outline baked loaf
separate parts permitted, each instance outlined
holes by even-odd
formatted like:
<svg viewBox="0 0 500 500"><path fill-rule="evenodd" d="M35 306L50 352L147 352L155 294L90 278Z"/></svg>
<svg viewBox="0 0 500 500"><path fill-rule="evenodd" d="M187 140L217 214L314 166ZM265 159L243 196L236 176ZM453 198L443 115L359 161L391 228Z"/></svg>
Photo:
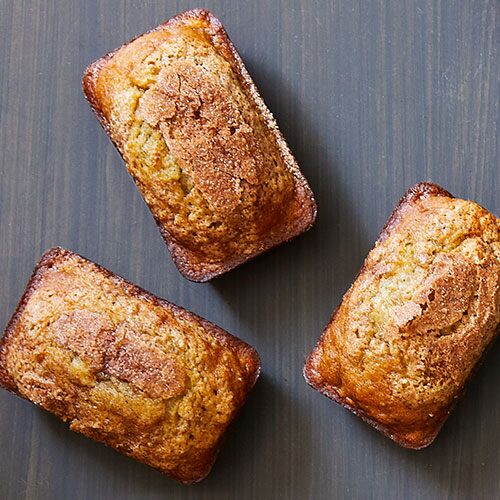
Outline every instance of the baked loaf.
<svg viewBox="0 0 500 500"><path fill-rule="evenodd" d="M493 341L500 319L500 220L473 202L457 199L436 185L423 183L415 186L406 193L395 210L353 284L306 362L304 374L310 385L350 410L403 446L417 449L427 446L433 441L486 349Z"/></svg>
<svg viewBox="0 0 500 500"><path fill-rule="evenodd" d="M129 456L156 468L181 482L197 482L208 474L214 461L223 433L245 400L259 373L259 357L252 347L192 313L158 298L91 262L67 250L55 248L45 254L36 268L25 293L0 342L0 381L1 385L69 422L70 428L104 443Z"/></svg>
<svg viewBox="0 0 500 500"><path fill-rule="evenodd" d="M93 63L83 77L83 90L96 115L118 149L153 215L181 273L192 281L204 281L221 274L262 252L307 230L315 221L316 207L311 190L235 49L219 21L205 10L194 10L181 14Z"/></svg>

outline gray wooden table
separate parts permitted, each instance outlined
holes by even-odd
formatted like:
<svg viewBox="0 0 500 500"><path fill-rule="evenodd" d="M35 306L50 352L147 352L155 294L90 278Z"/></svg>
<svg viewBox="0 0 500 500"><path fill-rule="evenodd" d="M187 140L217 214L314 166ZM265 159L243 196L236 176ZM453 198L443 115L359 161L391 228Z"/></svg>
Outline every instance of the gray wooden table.
<svg viewBox="0 0 500 500"><path fill-rule="evenodd" d="M7 322L42 251L57 244L73 249L161 296L197 312L253 344L262 355L263 374L236 424L231 430L211 475L199 485L182 486L147 467L70 431L54 417L1 390L0 395L0 499L139 500L158 499L494 499L500 497L500 344L494 347L434 445L420 452L402 449L306 385L301 374L303 362L352 279L396 201L410 184L429 179L500 214L498 116L499 68L499 3L495 0L364 0L244 1L80 0L0 0L0 323ZM87 63L178 12L198 5L212 9L223 21L315 191L320 210L317 223L311 232L206 285L189 283L178 275L149 213L115 151L82 98L79 81Z"/></svg>

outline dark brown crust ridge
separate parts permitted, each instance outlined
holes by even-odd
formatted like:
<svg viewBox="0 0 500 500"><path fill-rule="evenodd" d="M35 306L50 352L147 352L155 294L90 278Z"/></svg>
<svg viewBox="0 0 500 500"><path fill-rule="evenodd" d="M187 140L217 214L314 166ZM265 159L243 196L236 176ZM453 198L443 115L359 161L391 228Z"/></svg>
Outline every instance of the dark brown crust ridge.
<svg viewBox="0 0 500 500"><path fill-rule="evenodd" d="M401 208L405 205L413 203L425 196L440 196L454 198L454 196L443 188L435 184L428 182L421 182L408 189L400 199L383 228L377 240L379 242L383 241L390 232L392 227L396 224L401 212ZM363 270L364 266L360 269L360 273Z"/></svg>
<svg viewBox="0 0 500 500"><path fill-rule="evenodd" d="M158 470L183 483L198 482L209 473L218 453L225 428L233 421L260 374L260 360L258 354L251 346L197 315L156 296L101 267L68 250L57 247L49 250L44 254L35 269L24 293L0 341L0 386L27 400L53 413L64 421L69 421L73 430L80 432ZM214 445L208 449L201 447L199 454L193 452L189 442L178 445L185 448L181 461L174 468L167 451L167 467L162 467L149 450L141 450L140 436L159 429L159 425L164 426L155 434L156 438L163 432L173 435L180 431L169 423L151 422L143 428L140 421L130 424L125 415L123 422L131 427L127 434L123 434L128 441L121 443L115 439L123 430L113 429L113 424L106 424L106 429L90 422L88 426L74 415L74 404L80 413L90 399L84 388L72 379L62 380L58 371L51 375L56 382L57 394L49 388L43 389L43 398L37 391L41 388L34 386L32 394L21 381L17 381L18 373L9 372L8 365L13 356L25 356L24 363L29 363L31 353L23 352L16 343L17 337L24 334L22 324L29 302L40 287L53 266L65 263L68 259L80 266L88 266L106 280L110 280L119 297L129 297L140 302L146 311L165 311L166 318L173 316L186 328L194 328L185 335L197 335L201 328L209 341L214 343L220 353L227 352L237 360L240 366L226 367L242 377L238 387L234 386L233 402L228 408L228 413L218 435L213 436ZM171 389L146 378L156 376L154 370L145 370L123 357L128 351L119 350L116 343L108 348L109 354L114 357L119 352L122 356L111 359L114 363L96 369L132 389L139 403L152 401L156 404L164 397L173 401L181 399L192 389L189 384L182 382L182 374L186 367L179 364L181 379L173 381ZM94 415L90 412L92 422L104 423L103 417L96 408ZM75 354L73 338L73 346L70 341L59 345L65 349L69 347ZM59 333L70 340L70 330L64 327ZM129 448L135 437L136 432L138 437L138 447ZM140 346L145 344L136 344L134 355L141 354ZM142 353L142 358L149 356L150 351L147 347ZM208 363L225 363L216 357ZM39 374L40 367L33 367L34 372ZM210 395L203 395L205 401L209 402ZM15 351L9 352L12 345L16 345ZM48 341L41 339L36 342L42 344ZM64 360L58 360L57 364L64 365ZM134 370L138 370L139 377L135 377ZM134 331L130 331L132 338L136 335ZM59 311L62 318L66 311ZM206 356L214 356L207 351ZM91 350L90 355L98 353ZM77 397L82 394L82 401Z"/></svg>
<svg viewBox="0 0 500 500"><path fill-rule="evenodd" d="M480 357L470 371L468 376L455 393L447 408L435 421L431 428L423 427L419 431L417 423L413 429L407 429L403 432L381 422L369 412L360 407L357 401L347 395L341 395L336 384L332 383L323 375L319 366L321 358L327 348L327 333L339 319L340 311L346 308L346 302L353 287L366 273L370 264L367 257L349 290L345 295L340 305L334 312L321 337L307 359L303 371L304 377L310 386L350 411L401 446L412 449L420 449L424 448L433 442L449 415L464 392L469 381L477 370L500 331L497 316L495 330L489 343L486 344L480 353ZM375 246L382 245L396 228L399 221L404 215L405 207L410 207L423 198L434 197L456 198L438 185L426 182L422 182L411 187L402 197L392 213L380 234Z"/></svg>
<svg viewBox="0 0 500 500"><path fill-rule="evenodd" d="M178 15L163 24L144 34L145 35L173 27L185 26L194 21L202 21L207 23L207 30L216 49L232 66L241 87L248 95L255 112L261 117L283 160L293 177L295 204L297 208L282 215L280 220L269 230L262 233L259 243L248 248L229 254L221 261L210 261L201 257L195 249L189 248L176 238L166 225L159 218L151 206L150 209L175 263L179 270L187 279L198 282L205 282L228 271L268 250L297 236L311 227L315 220L317 209L313 194L306 180L302 174L283 137L277 126L276 121L266 106L235 48L219 20L206 10L195 9ZM84 93L103 128L109 136L123 157L123 152L113 134L112 126L104 112L96 91L97 84L100 72L117 53L135 40L128 43L101 58L88 67L84 75L82 84ZM139 187L139 180L134 173L129 171ZM204 245L200 241L200 247Z"/></svg>

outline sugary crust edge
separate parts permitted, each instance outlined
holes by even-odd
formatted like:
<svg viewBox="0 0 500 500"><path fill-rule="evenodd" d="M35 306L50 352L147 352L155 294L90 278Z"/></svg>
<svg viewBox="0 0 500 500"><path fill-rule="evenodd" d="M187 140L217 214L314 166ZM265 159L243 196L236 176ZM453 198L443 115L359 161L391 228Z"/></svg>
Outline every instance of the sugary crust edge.
<svg viewBox="0 0 500 500"><path fill-rule="evenodd" d="M43 273L43 268L47 265L52 253L57 249L53 248L44 253L42 257L36 266L30 278L23 294L17 305L14 313L8 323L0 340L0 386L20 396L16 389L16 385L10 376L9 376L5 367L4 359L7 354L9 339L13 331L15 326L23 312L28 301L40 280Z"/></svg>
<svg viewBox="0 0 500 500"><path fill-rule="evenodd" d="M485 350L480 360L475 366L471 373L451 404L442 419L436 421L434 428L423 438L417 441L406 438L402 435L396 433L389 427L368 416L364 411L358 408L339 395L335 386L324 381L321 376L314 368L314 360L323 342L324 335L333 322L349 291L344 294L344 298L331 317L320 338L306 360L303 371L303 375L306 381L311 387L350 411L377 430L403 447L416 450L422 449L428 446L433 442L455 406L464 393L469 382L479 368L495 340L496 334ZM375 244L376 245L384 241L398 221L405 207L426 196L441 196L454 198L454 196L438 185L427 182L421 182L408 189L398 202L382 230ZM366 268L366 259L353 281L353 284ZM496 332L500 332L500 325Z"/></svg>
<svg viewBox="0 0 500 500"><path fill-rule="evenodd" d="M87 259L78 254L60 247L54 247L45 252L36 266L12 317L8 323L0 342L0 386L26 400L18 391L14 382L7 372L5 366L5 357L8 353L9 339L14 330L16 324L23 312L30 297L35 290L45 271L49 267L61 257L73 256L93 265L96 270L112 280L129 294L139 297L152 303L169 309L175 314L200 324L223 345L238 353L240 361L247 369L247 382L246 393L232 417L229 425L234 421L245 402L249 392L255 384L261 372L260 358L256 350L250 345L214 324L192 312L158 297L94 262ZM224 436L228 429L227 427L213 452L210 462L206 464L199 476L192 480L184 480L170 473L166 475L186 484L199 482L208 475L217 457ZM98 440L103 444L107 445L106 441ZM140 462L136 457L130 457ZM159 469L161 473L166 473Z"/></svg>
<svg viewBox="0 0 500 500"><path fill-rule="evenodd" d="M266 125L275 138L281 153L287 165L292 171L295 181L297 198L302 201L301 206L309 205L309 212L294 221L286 235L278 234L263 241L262 248L251 254L239 256L232 260L219 264L201 263L197 262L193 265L190 258L191 252L176 241L161 224L153 213L154 219L178 269L186 279L196 282L205 282L229 271L234 268L283 243L287 242L311 228L315 221L317 213L317 205L312 191L307 181L301 172L297 162L290 150L272 114L265 104L239 55L219 19L207 10L201 9L193 9L177 15L164 23L142 34L92 63L85 71L82 82L83 93L97 117L101 125L119 152L119 148L114 140L108 123L101 109L95 94L95 89L100 70L119 50L143 35L161 30L165 27L177 24L181 25L192 19L199 19L207 21L214 32L211 38L216 38L218 48L222 48L225 57L229 59L236 69L236 73L243 87L247 90L259 112L263 117Z"/></svg>

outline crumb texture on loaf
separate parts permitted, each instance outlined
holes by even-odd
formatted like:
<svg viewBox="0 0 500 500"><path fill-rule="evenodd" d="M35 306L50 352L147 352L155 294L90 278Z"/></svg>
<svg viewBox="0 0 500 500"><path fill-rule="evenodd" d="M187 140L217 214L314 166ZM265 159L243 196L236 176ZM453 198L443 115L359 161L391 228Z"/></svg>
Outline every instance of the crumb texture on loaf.
<svg viewBox="0 0 500 500"><path fill-rule="evenodd" d="M315 218L315 204L310 190L287 146L219 22L205 11L190 11L143 35L92 65L84 78L85 93L123 157L129 170L169 244L180 270L192 277L218 273L307 229Z"/></svg>
<svg viewBox="0 0 500 500"><path fill-rule="evenodd" d="M210 471L222 434L244 401L258 374L259 362L256 352L248 345L191 313L155 297L75 254L60 248L47 253L36 270L25 295L5 334L0 347L0 379L6 387L70 423L70 428L103 442L184 482L201 480Z"/></svg>
<svg viewBox="0 0 500 500"><path fill-rule="evenodd" d="M403 199L374 248L369 254L358 277L349 290L306 364L305 375L311 385L354 411L404 446L416 448L425 446L433 440L486 348L494 338L500 319L500 220L475 203L455 198L435 186L422 184L416 186Z"/></svg>

